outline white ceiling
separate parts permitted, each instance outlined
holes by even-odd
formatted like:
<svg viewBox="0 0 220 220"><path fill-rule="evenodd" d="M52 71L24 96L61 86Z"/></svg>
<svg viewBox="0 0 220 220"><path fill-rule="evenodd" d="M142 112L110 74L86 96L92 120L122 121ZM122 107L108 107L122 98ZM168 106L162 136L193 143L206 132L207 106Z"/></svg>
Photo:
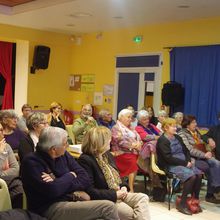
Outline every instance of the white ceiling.
<svg viewBox="0 0 220 220"><path fill-rule="evenodd" d="M220 16L220 0L37 0L35 1L13 7L0 6L0 23L32 28L69 34L97 32L142 25L177 21ZM87 13L92 16L87 17L80 17L70 16L78 13ZM184 8L184 6L189 6L189 8ZM183 6L183 8L179 8L178 6Z"/></svg>

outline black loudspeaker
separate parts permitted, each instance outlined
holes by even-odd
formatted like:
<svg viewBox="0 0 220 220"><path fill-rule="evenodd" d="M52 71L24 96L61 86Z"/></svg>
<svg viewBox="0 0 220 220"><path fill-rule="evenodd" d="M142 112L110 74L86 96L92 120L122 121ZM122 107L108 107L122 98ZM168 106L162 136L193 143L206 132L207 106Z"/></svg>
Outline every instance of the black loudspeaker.
<svg viewBox="0 0 220 220"><path fill-rule="evenodd" d="M162 103L167 106L176 107L177 107L184 104L184 89L181 84L173 81L169 81L163 85L162 92Z"/></svg>
<svg viewBox="0 0 220 220"><path fill-rule="evenodd" d="M38 45L40 46L35 46L33 61L33 64L31 68L31 73L35 73L35 70L38 69L46 69L48 68L50 53L50 48L46 46Z"/></svg>

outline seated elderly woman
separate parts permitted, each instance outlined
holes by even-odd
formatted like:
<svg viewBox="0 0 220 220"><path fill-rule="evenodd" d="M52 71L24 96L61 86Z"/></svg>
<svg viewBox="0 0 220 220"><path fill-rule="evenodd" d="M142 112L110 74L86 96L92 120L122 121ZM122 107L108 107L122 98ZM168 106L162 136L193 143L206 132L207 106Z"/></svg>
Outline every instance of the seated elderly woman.
<svg viewBox="0 0 220 220"><path fill-rule="evenodd" d="M3 128L1 124L0 125L0 178L5 180L8 186L13 208L22 208L22 198L23 190L21 182L17 177L19 176L19 165L11 148L5 141L5 139L3 133Z"/></svg>
<svg viewBox="0 0 220 220"><path fill-rule="evenodd" d="M183 119L182 125L182 129L178 133L183 140L184 143L190 152L191 156L192 157L196 159L196 166L201 170L205 172L207 176L208 182L207 190L206 199L207 202L216 203L220 204L220 200L216 198L218 198L220 194L220 161L216 160L213 156L211 150L211 149L206 148L206 146L202 139L200 134L198 130L197 131L197 126L196 117L192 115L185 115Z"/></svg>
<svg viewBox="0 0 220 220"><path fill-rule="evenodd" d="M109 110L105 109L102 109L99 113L99 118L97 120L98 125L104 126L110 129L115 125L115 121L112 119L112 115Z"/></svg>
<svg viewBox="0 0 220 220"><path fill-rule="evenodd" d="M162 132L163 132L162 125L163 121L168 117L167 112L164 110L160 110L158 113L158 122L156 127Z"/></svg>
<svg viewBox="0 0 220 220"><path fill-rule="evenodd" d="M79 161L80 165L86 170L92 183L92 187L87 191L90 196L92 200L109 200L115 202L118 210L119 218L122 219L139 219L148 220L150 219L149 215L148 204L149 199L147 195L140 193L129 193L127 185L122 183L113 158L112 154L109 152L110 148L111 135L111 131L105 127L101 126L90 129L84 137L82 144L82 150L83 154L80 156Z"/></svg>
<svg viewBox="0 0 220 220"><path fill-rule="evenodd" d="M79 118L75 120L74 121L72 128L73 133L75 136L75 137L77 144L78 144L82 143L83 135L84 137L85 133L93 127L99 126L98 125L96 121L92 116L92 107L90 104L86 104L82 106L81 115L80 113L80 118Z"/></svg>
<svg viewBox="0 0 220 220"><path fill-rule="evenodd" d="M121 177L125 177L128 176L128 181L130 189L131 192L135 192L133 187L136 174L137 170L138 170L137 161L138 155L142 145L142 143L141 139L139 135L136 131L131 125L132 119L132 111L128 109L124 109L120 111L118 115L118 119L116 124L112 129L112 143L111 141L112 146L111 149L115 157L116 166L118 167L120 174Z"/></svg>
<svg viewBox="0 0 220 220"><path fill-rule="evenodd" d="M140 135L141 139L144 143L140 151L138 159L138 165L143 171L148 172L151 178L153 185L153 187L160 186L161 186L158 176L153 173L150 167L150 157L151 153L155 153L156 151L156 141L162 133L156 126L150 123L150 117L148 112L144 110L140 110L137 115L138 124L135 129L138 133Z"/></svg>
<svg viewBox="0 0 220 220"><path fill-rule="evenodd" d="M195 198L199 200L199 194L201 186L202 171L195 167L191 160L189 151L184 144L182 140L176 133L176 123L175 119L168 118L163 121L162 126L163 131L164 129L164 134L160 136L157 142L157 146L158 166L167 173L167 171L176 175L180 180L183 184L183 189L180 203L176 207L179 211L185 214L190 215L193 213L188 209L186 201L187 201L187 195L193 193ZM198 211L202 211L201 207L198 204Z"/></svg>
<svg viewBox="0 0 220 220"><path fill-rule="evenodd" d="M40 134L43 128L47 127L48 125L47 119L45 114L40 112L37 112L33 113L28 117L26 122L29 132L25 138L21 140L19 145L18 154L21 162L23 159L23 158L31 152L33 152L37 149L36 148L39 138Z"/></svg>
<svg viewBox="0 0 220 220"><path fill-rule="evenodd" d="M52 104L51 102L50 113L48 115L48 123L50 126L57 127L61 127L59 128L65 129L65 124L63 120L62 120L60 116L62 111L62 105L60 103L54 102Z"/></svg>
<svg viewBox="0 0 220 220"><path fill-rule="evenodd" d="M0 123L1 123L3 127L3 131L6 142L10 145L13 151L16 152L18 151L20 141L25 137L25 135L22 131L17 128L17 120L18 118L14 111L15 110L8 109L10 110L1 110L0 113Z"/></svg>
<svg viewBox="0 0 220 220"><path fill-rule="evenodd" d="M182 128L183 114L182 112L176 112L173 114L173 118L176 120L177 126L177 132L181 130Z"/></svg>
<svg viewBox="0 0 220 220"><path fill-rule="evenodd" d="M150 123L150 116L148 112L144 110L140 110L137 115L138 123L138 124L135 129L139 134L143 142L144 141L148 141L157 140L162 133L156 126Z"/></svg>

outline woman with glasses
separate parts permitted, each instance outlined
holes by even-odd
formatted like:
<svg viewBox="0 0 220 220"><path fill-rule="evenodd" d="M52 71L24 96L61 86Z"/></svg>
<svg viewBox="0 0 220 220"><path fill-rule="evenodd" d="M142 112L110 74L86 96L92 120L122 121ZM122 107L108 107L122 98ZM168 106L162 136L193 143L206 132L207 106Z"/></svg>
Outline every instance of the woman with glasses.
<svg viewBox="0 0 220 220"><path fill-rule="evenodd" d="M27 136L23 139L20 142L18 153L21 162L25 156L31 152L34 152L39 139L40 134L43 129L44 128L48 126L48 123L46 119L46 115L43 113L39 112L35 112L28 117L26 122L29 132Z"/></svg>
<svg viewBox="0 0 220 220"><path fill-rule="evenodd" d="M60 116L62 112L62 105L60 103L54 102L52 104L51 102L50 113L48 115L48 119L47 119L50 126L63 128L64 130L66 129L64 121L62 120Z"/></svg>
<svg viewBox="0 0 220 220"><path fill-rule="evenodd" d="M0 123L1 123L3 128L3 132L6 142L7 143L11 146L12 150L17 153L20 141L24 138L25 134L18 128L17 127L17 122L18 118L16 114L13 109L9 109L7 110L1 110L0 113Z"/></svg>

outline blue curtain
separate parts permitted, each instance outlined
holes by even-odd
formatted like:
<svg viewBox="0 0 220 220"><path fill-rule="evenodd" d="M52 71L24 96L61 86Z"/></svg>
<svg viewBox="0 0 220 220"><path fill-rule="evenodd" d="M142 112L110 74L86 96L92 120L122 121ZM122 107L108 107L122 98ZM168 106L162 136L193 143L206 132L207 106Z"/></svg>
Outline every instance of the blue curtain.
<svg viewBox="0 0 220 220"><path fill-rule="evenodd" d="M202 126L210 126L218 123L217 114L220 110L220 45L215 45L213 46L205 46L185 47L181 47L173 48L170 54L171 80L181 83L185 89L184 114L191 114L196 116L198 124Z"/></svg>

